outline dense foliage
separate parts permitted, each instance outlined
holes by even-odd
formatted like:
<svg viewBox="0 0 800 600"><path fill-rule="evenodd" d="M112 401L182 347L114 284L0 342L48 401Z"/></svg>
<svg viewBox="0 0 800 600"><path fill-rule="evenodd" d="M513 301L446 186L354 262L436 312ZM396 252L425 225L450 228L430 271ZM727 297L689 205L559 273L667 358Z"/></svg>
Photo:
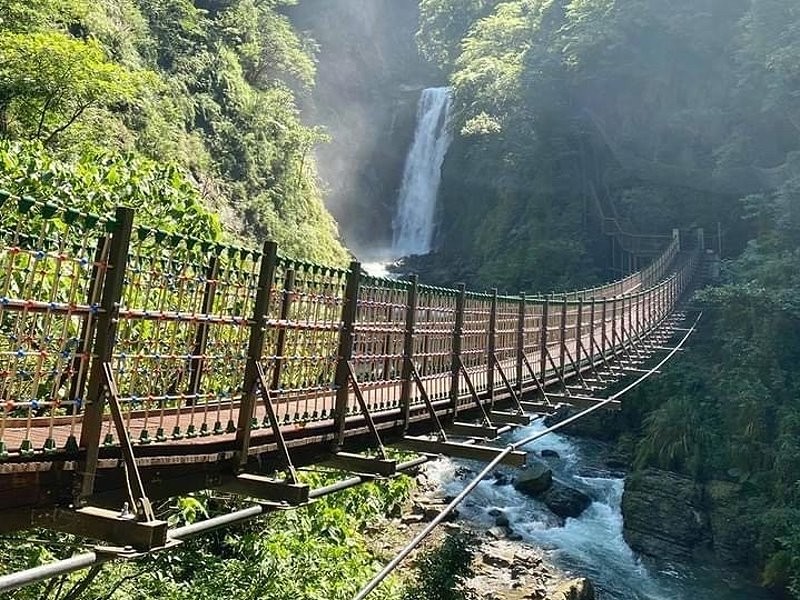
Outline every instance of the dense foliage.
<svg viewBox="0 0 800 600"><path fill-rule="evenodd" d="M441 545L424 553L417 563L417 570L415 579L405 591L402 600L474 600L474 594L463 587L464 581L473 574L472 563L474 556L474 540L470 534L459 533L448 535Z"/></svg>
<svg viewBox="0 0 800 600"><path fill-rule="evenodd" d="M736 493L726 499L724 519L730 526L721 542L734 549L732 558L745 567L759 567L764 583L781 588L788 585L800 598L800 486L800 382L796 366L800 360L800 254L797 247L800 207L798 180L789 181L777 193L748 197L744 205L749 218L761 232L737 259L727 263L722 284L700 291L697 301L705 307L705 323L691 349L658 383L653 384L632 400L636 467L656 466L689 474L710 485L712 503L717 480L733 484Z"/></svg>
<svg viewBox="0 0 800 600"><path fill-rule="evenodd" d="M10 597L20 600L47 598L51 600L101 599L106 600L148 600L152 598L175 600L250 599L350 600L376 571L376 555L368 544L364 532L367 527L379 525L407 499L414 480L403 477L387 482L367 484L338 493L298 510L277 513L236 528L230 528L188 541L177 550L130 562L118 562L67 577L58 578L14 592ZM13 545L3 540L0 565L0 574L69 555L80 547L79 539L40 532L33 536L29 533L13 538ZM180 499L159 508L160 516L175 526L241 508L236 501L204 494ZM395 578L384 584L379 593L382 598L399 600L402 596L401 582ZM303 477L317 487L334 481L326 476L306 473Z"/></svg>
<svg viewBox="0 0 800 600"><path fill-rule="evenodd" d="M800 14L793 0L682 0L667 3L656 0L423 0L419 41L424 54L437 62L449 76L455 95L454 127L458 136L444 167L439 261L451 278L517 289L553 289L608 276L599 269L608 265L608 242L600 236L599 206L607 217L618 215L623 228L634 233L667 234L672 227L700 225L712 231L721 220L730 250L740 250L752 231L741 219L740 198L755 193L774 193L798 173Z"/></svg>
<svg viewBox="0 0 800 600"><path fill-rule="evenodd" d="M184 0L49 0L33 3L23 0L1 0L0 5L0 139L38 141L40 160L63 163L66 170L80 171L88 156L123 156L118 163L161 165L157 168L183 172L180 196L189 181L207 214L217 212L230 236L277 240L287 254L340 264L346 259L333 222L322 205L311 148L322 139L321 133L300 123L294 97L313 86L315 67L310 45L295 33L288 19L278 11L288 0L204 2ZM136 199L123 195L111 198L105 206ZM4 146L6 156L22 146ZM145 211L161 210L146 204Z"/></svg>

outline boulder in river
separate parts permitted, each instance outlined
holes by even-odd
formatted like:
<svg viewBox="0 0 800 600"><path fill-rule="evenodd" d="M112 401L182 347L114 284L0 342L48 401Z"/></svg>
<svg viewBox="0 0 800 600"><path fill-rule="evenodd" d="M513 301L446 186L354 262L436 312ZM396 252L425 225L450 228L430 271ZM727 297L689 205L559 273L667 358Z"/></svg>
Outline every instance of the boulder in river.
<svg viewBox="0 0 800 600"><path fill-rule="evenodd" d="M552 597L555 600L595 600L596 596L594 587L591 581L586 578L581 578L570 580L559 585Z"/></svg>
<svg viewBox="0 0 800 600"><path fill-rule="evenodd" d="M537 496L553 513L562 518L577 518L591 505L592 500L589 496L582 492L555 480L549 489Z"/></svg>
<svg viewBox="0 0 800 600"><path fill-rule="evenodd" d="M553 482L552 471L546 464L538 461L530 461L526 467L520 470L514 480L513 484L515 489L520 492L534 497L539 494L549 489Z"/></svg>
<svg viewBox="0 0 800 600"><path fill-rule="evenodd" d="M559 453L554 450L550 449L543 449L540 454L544 458L549 458L560 459L560 457Z"/></svg>

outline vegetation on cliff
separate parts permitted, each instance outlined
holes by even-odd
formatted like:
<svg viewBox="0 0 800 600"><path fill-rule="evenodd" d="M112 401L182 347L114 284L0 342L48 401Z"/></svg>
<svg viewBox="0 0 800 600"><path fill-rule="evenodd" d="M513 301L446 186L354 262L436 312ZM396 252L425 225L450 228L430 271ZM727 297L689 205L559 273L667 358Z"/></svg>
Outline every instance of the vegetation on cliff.
<svg viewBox="0 0 800 600"><path fill-rule="evenodd" d="M618 214L623 228L634 233L666 234L672 227L700 225L712 231L721 220L730 251L740 251L753 232L753 223L743 222L740 199L754 193L773 194L798 175L798 71L800 15L792 0L683 0L667 3L656 0L422 0L419 39L423 54L436 61L450 77L455 97L454 127L458 135L443 170L440 260L451 279L466 279L475 285L547 290L607 278L608 244L599 233L598 204L607 216Z"/></svg>
<svg viewBox="0 0 800 600"><path fill-rule="evenodd" d="M346 261L346 253L338 241L335 224L322 205L311 148L321 139L321 133L300 123L295 97L314 86L315 64L310 44L293 30L290 21L278 11L288 0L203 2L184 0L49 0L33 3L23 0L1 0L0 5L0 140L27 142L3 147L8 160L33 165L32 160L63 165L63 171L76 173L88 185L90 180L82 172L90 155L105 163L140 165L147 163L171 171L160 191L175 187L160 202L190 197L207 219L219 214L228 236L277 240L288 254L333 263ZM102 208L135 200L120 187L112 189ZM138 205L150 211L158 194L154 191ZM21 190L34 192L36 187L26 183Z"/></svg>
<svg viewBox="0 0 800 600"><path fill-rule="evenodd" d="M707 484L708 504L716 506L719 539L713 541L731 560L758 568L767 584L789 588L800 598L800 496L799 492L800 386L795 369L800 355L800 258L797 247L800 231L800 10L793 0L479 0L421 0L422 19L418 39L423 53L448 75L454 90L456 139L444 168L439 256L434 259L443 275L479 285L548 290L605 277L600 268L609 264L598 215L616 216L627 232L661 234L673 227L705 226L710 232L721 222L727 257L722 284L699 294L706 311L701 335L667 374L629 402L632 436L627 439L639 466L673 469ZM718 491L736 489L722 501Z"/></svg>
<svg viewBox="0 0 800 600"><path fill-rule="evenodd" d="M800 208L797 183L786 185L778 193L749 197L746 202L747 216L761 232L737 259L726 263L721 284L701 291L697 299L705 308L704 324L691 347L658 382L651 384L630 401L634 438L630 440L638 469L653 466L682 472L706 484L709 513L720 525L712 542L725 558L744 567L760 569L764 583L781 588L788 586L800 598L800 487L800 379L796 373L800 354L800 255L797 248ZM734 490L720 502L715 492L723 488Z"/></svg>

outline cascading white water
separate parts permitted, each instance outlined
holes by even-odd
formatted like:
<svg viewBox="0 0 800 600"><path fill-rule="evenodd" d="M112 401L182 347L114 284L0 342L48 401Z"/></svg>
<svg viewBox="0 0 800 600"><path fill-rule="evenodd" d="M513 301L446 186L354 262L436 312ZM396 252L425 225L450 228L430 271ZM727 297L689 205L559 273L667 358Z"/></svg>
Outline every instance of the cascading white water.
<svg viewBox="0 0 800 600"><path fill-rule="evenodd" d="M500 485L490 480L483 481L460 509L462 515L473 523L489 527L495 524L493 509L502 511L515 532L522 536L523 542L546 550L557 564L574 575L587 575L596 584L598 600L688 600L698 598L712 598L716 600L767 600L767 593L736 578L732 573L711 568L677 566L661 561L655 561L646 568L624 541L621 502L624 486L623 479L591 464L592 456L599 450L595 444L555 433L527 446L527 451L555 450L560 458L547 460L555 478L586 493L595 501L578 519L568 519L560 526L547 508L537 501L516 491L511 485ZM467 481L457 476L459 466L469 465L477 469L484 466L444 459L431 464L427 472L431 480L439 483L447 495L457 495ZM536 421L528 427L515 431L507 441L522 439L545 428L541 421Z"/></svg>
<svg viewBox="0 0 800 600"><path fill-rule="evenodd" d="M451 104L451 91L446 87L424 89L418 105L416 131L411 148L407 156L396 215L393 221L393 253L396 257L425 254L431 251L435 226L434 222L437 196L441 179L441 168L452 138L449 126L449 115Z"/></svg>

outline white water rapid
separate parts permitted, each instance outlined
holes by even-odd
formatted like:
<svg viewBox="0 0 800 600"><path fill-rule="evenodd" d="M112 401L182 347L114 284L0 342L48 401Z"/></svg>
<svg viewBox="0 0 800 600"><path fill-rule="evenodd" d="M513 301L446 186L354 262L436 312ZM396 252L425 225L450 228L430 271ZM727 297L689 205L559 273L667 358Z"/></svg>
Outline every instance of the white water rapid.
<svg viewBox="0 0 800 600"><path fill-rule="evenodd" d="M451 104L451 93L448 87L438 87L423 90L418 106L415 136L406 160L396 215L393 220L393 241L392 252L395 257L426 254L431 251L435 226L434 222L437 196L441 179L441 168L452 138L449 126L449 115Z"/></svg>
<svg viewBox="0 0 800 600"><path fill-rule="evenodd" d="M589 495L594 502L578 519L569 518L561 525L543 504L518 492L510 485L499 485L491 478L481 483L460 509L463 517L488 528L495 524L494 510L501 510L508 519L512 529L522 537L522 543L545 549L555 564L574 576L588 576L596 586L598 600L766 600L767 594L743 581L734 574L710 567L674 565L661 561L644 564L628 546L623 537L623 519L620 506L625 483L620 476L605 469L601 457L603 445L552 433L527 447L527 451L555 450L559 457L546 459L558 480ZM476 472L483 466L475 463L443 459L429 465L428 476L439 484L449 496L457 494L471 477L462 475L464 465ZM519 440L545 428L538 420L530 426L517 431L508 439ZM513 471L509 470L506 475L513 476Z"/></svg>

